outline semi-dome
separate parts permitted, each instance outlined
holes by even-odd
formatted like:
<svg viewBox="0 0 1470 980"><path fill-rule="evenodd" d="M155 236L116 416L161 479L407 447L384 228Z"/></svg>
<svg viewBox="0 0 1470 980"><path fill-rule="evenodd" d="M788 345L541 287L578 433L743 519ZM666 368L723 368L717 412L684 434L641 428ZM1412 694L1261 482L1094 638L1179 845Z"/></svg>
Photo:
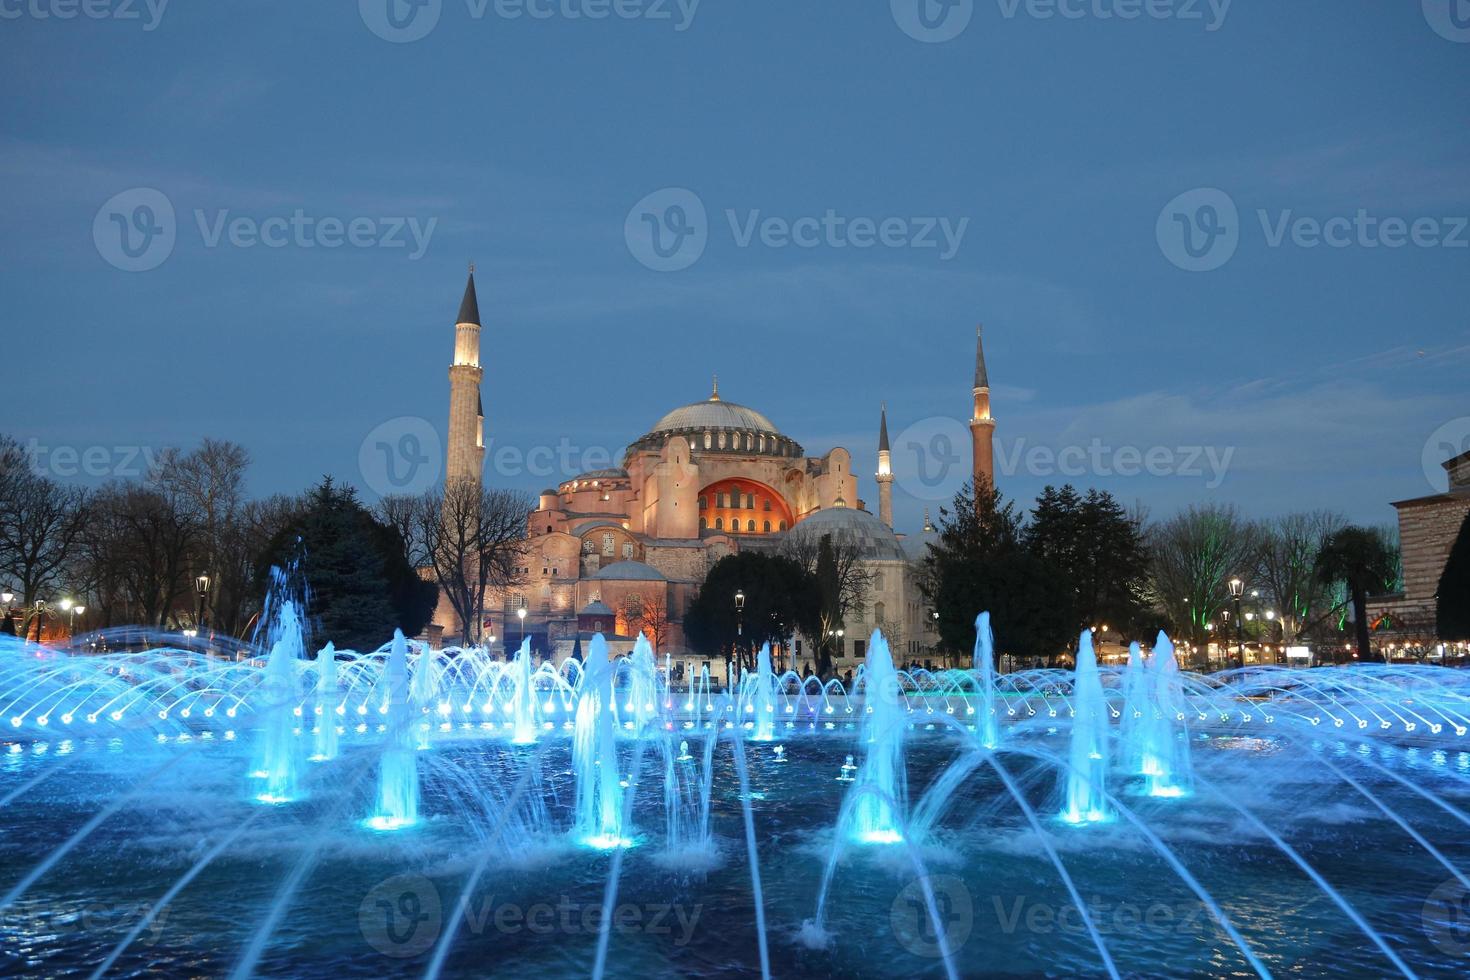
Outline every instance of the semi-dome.
<svg viewBox="0 0 1470 980"><path fill-rule="evenodd" d="M666 577L656 569L642 562L631 560L626 560L613 563L601 568L594 574L594 578L604 580L633 581L667 581Z"/></svg>
<svg viewBox="0 0 1470 980"><path fill-rule="evenodd" d="M877 517L867 511L846 507L833 507L816 511L801 520L789 533L796 538L814 542L824 535L831 535L836 543L846 546L855 546L864 560L889 560L902 561L908 558L897 535Z"/></svg>

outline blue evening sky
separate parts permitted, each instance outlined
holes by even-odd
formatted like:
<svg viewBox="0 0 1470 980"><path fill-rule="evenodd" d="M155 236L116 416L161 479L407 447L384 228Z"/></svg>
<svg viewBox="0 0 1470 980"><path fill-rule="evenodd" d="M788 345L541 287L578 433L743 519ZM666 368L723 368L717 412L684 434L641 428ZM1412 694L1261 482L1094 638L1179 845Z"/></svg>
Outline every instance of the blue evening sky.
<svg viewBox="0 0 1470 980"><path fill-rule="evenodd" d="M963 474L975 323L985 323L1003 491L1028 501L1048 481L1102 486L1162 517L1193 501L1232 501L1254 516L1328 506L1375 524L1393 519L1389 501L1431 493L1424 462L1470 448L1470 230L1470 18L1449 20L1448 0L1239 0L1223 11L1202 0L1076 0L1057 4L975 0L946 11L963 26L932 0L925 29L913 0L703 0L692 13L672 0L537 0L538 18L520 0L443 0L422 9L390 0L203 3L87 0L97 17L62 18L75 0L0 0L2 325L7 372L0 429L47 450L55 473L86 470L65 452L93 450L91 471L126 471L131 447L190 446L207 435L240 441L253 453L252 492L299 491L327 472L372 491L385 484L377 444L420 453L445 426L452 327L469 259L478 263L493 482L534 491L601 464L673 406L706 397L715 371L724 397L759 408L814 454L849 447L871 509L879 403L886 401L900 473L897 523L908 530ZM645 215L708 239L696 262L665 272L638 233ZM252 239L300 211L305 220L272 248ZM131 273L121 236L127 240L157 267ZM345 235L321 219L356 225L361 243L327 247ZM430 233L421 252L401 218ZM693 197L707 217L666 207ZM963 234L952 251L934 219ZM159 196L176 212L164 238ZM807 248L767 218L795 224Z"/></svg>

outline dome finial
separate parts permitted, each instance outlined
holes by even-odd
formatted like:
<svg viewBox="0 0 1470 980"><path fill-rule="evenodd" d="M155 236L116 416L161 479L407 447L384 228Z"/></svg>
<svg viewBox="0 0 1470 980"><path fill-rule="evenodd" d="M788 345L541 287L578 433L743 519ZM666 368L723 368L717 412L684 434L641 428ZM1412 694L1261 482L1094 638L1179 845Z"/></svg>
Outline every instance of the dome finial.
<svg viewBox="0 0 1470 980"><path fill-rule="evenodd" d="M721 401L718 388L718 377L716 373L713 377L712 388L712 393L709 400L713 402Z"/></svg>

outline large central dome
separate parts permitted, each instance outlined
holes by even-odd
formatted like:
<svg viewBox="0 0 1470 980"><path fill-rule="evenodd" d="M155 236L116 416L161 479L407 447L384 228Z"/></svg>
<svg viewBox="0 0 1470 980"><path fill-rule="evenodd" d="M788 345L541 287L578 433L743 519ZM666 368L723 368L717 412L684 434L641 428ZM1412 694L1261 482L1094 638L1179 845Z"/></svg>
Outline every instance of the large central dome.
<svg viewBox="0 0 1470 980"><path fill-rule="evenodd" d="M657 432L715 429L734 429L775 434L780 434L773 423L760 412L745 406L712 398L708 400L685 405L668 412L649 431Z"/></svg>
<svg viewBox="0 0 1470 980"><path fill-rule="evenodd" d="M629 449L658 449L673 435L685 436L695 451L727 451L791 457L800 455L800 446L782 434L767 416L755 409L720 399L717 382L711 395L707 400L680 406L665 414Z"/></svg>

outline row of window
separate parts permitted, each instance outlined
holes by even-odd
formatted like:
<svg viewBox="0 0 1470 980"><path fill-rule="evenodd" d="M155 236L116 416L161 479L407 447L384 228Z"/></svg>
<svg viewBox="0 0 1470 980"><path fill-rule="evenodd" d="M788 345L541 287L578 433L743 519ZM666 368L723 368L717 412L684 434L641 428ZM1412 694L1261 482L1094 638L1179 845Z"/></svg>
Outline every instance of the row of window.
<svg viewBox="0 0 1470 980"><path fill-rule="evenodd" d="M699 504L700 509L740 509L753 510L757 509L757 501L754 494L737 491L726 492L718 491L711 497L701 497ZM760 502L760 509L767 512L773 511L772 504L770 498L762 498Z"/></svg>
<svg viewBox="0 0 1470 980"><path fill-rule="evenodd" d="M754 435L748 432L731 432L721 431L714 433L707 431L703 433L703 448L707 450L713 448L752 451L764 453L768 450L775 453L781 445L777 438L762 434Z"/></svg>
<svg viewBox="0 0 1470 980"><path fill-rule="evenodd" d="M745 520L744 533L755 533L757 529L755 520ZM738 533L742 532L740 519L732 519L729 523L729 530ZM713 526L715 530L726 530L725 519L717 516L714 521ZM773 529L771 520L762 521L761 528L761 533L771 533ZM707 517L700 517L700 526L701 530L710 528ZM778 521L778 530L782 532L787 531L787 521Z"/></svg>

